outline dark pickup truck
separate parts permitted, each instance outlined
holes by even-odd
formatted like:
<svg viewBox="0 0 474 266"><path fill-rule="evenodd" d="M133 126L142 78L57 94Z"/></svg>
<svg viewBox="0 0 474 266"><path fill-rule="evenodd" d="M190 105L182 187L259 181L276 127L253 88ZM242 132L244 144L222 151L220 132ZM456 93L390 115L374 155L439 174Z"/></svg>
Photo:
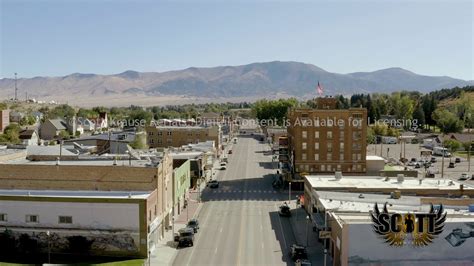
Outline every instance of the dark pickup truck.
<svg viewBox="0 0 474 266"><path fill-rule="evenodd" d="M194 240L194 229L192 228L183 228L178 231L178 234L175 234L174 238L175 242L179 242L178 243L177 247L192 246L193 246Z"/></svg>

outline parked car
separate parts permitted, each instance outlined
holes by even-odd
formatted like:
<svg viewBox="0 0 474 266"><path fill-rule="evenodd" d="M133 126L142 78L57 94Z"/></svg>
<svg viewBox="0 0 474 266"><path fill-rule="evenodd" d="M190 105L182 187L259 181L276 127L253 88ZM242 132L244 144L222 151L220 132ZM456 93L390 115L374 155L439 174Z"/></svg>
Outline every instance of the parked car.
<svg viewBox="0 0 474 266"><path fill-rule="evenodd" d="M230 151L229 149L228 154L232 154L233 153L231 149Z"/></svg>
<svg viewBox="0 0 474 266"><path fill-rule="evenodd" d="M299 259L307 259L307 252L305 247L304 246L300 246L296 244L292 244L294 245L291 245L289 254L292 260L295 261Z"/></svg>
<svg viewBox="0 0 474 266"><path fill-rule="evenodd" d="M228 164L226 162L222 162L221 161L220 166L226 166Z"/></svg>
<svg viewBox="0 0 474 266"><path fill-rule="evenodd" d="M431 157L430 162L432 163L436 163L437 160L436 157Z"/></svg>
<svg viewBox="0 0 474 266"><path fill-rule="evenodd" d="M448 166L448 168L454 168L455 167L455 163L454 162L450 162Z"/></svg>
<svg viewBox="0 0 474 266"><path fill-rule="evenodd" d="M192 219L188 221L187 226L188 228L192 228L195 234L196 233L197 233L199 229L199 223L197 219Z"/></svg>
<svg viewBox="0 0 474 266"><path fill-rule="evenodd" d="M415 165L415 168L421 168L421 165L418 161Z"/></svg>
<svg viewBox="0 0 474 266"><path fill-rule="evenodd" d="M465 181L469 179L469 177L467 173L462 173L460 177L457 179L460 181Z"/></svg>
<svg viewBox="0 0 474 266"><path fill-rule="evenodd" d="M457 157L455 159L455 163L460 163L461 162L461 158Z"/></svg>
<svg viewBox="0 0 474 266"><path fill-rule="evenodd" d="M289 217L291 216L291 212L290 207L286 204L284 204L279 207L279 214L280 216Z"/></svg>
<svg viewBox="0 0 474 266"><path fill-rule="evenodd" d="M177 247L189 246L193 246L194 240L194 230L191 228L183 228L178 231L178 237L175 236L175 240L177 239L178 244Z"/></svg>
<svg viewBox="0 0 474 266"><path fill-rule="evenodd" d="M216 180L212 180L208 182L208 186L211 188L218 188L219 186L219 182Z"/></svg>
<svg viewBox="0 0 474 266"><path fill-rule="evenodd" d="M306 259L299 259L295 262L295 266L310 266L312 265L310 261Z"/></svg>
<svg viewBox="0 0 474 266"><path fill-rule="evenodd" d="M226 170L226 166L225 165L221 165L219 168L219 170Z"/></svg>
<svg viewBox="0 0 474 266"><path fill-rule="evenodd" d="M414 163L418 160L415 158L411 158L410 162L414 162Z"/></svg>
<svg viewBox="0 0 474 266"><path fill-rule="evenodd" d="M415 166L416 162L410 161L409 161L407 165L410 166Z"/></svg>

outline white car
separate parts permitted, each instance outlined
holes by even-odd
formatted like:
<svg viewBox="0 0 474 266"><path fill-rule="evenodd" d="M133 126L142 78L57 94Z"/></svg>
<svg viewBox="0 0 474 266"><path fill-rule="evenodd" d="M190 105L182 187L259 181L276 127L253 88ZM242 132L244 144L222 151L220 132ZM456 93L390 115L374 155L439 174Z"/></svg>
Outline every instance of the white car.
<svg viewBox="0 0 474 266"><path fill-rule="evenodd" d="M467 173L462 173L460 177L457 179L460 181L464 181L469 179L469 177Z"/></svg>

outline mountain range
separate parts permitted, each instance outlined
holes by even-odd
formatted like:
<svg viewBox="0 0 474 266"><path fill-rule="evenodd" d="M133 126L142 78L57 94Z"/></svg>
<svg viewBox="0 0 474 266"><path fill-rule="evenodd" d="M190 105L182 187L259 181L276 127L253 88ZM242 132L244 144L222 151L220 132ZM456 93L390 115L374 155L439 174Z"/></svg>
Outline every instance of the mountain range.
<svg viewBox="0 0 474 266"><path fill-rule="evenodd" d="M17 82L20 98L24 98L27 91L29 98L84 103L90 102L115 101L125 104L136 104L135 99L143 99L137 102L142 104L144 99L171 99L192 99L198 99L202 101L217 99L228 101L235 99L250 99L285 97L295 96L301 98L315 97L316 93L315 88L319 80L324 89L324 94L329 95L339 94L348 95L355 93L392 92L399 90L413 90L424 92L445 88L474 84L474 81L467 81L446 76L430 76L420 75L401 68L391 68L368 72L358 72L346 74L341 74L329 72L314 65L297 62L287 62L276 61L235 66L224 66L205 68L193 67L181 70L162 72L138 72L129 70L122 73L111 75L87 74L76 73L60 77L46 77L20 78ZM0 80L0 99L11 99L14 94L14 79L4 78Z"/></svg>

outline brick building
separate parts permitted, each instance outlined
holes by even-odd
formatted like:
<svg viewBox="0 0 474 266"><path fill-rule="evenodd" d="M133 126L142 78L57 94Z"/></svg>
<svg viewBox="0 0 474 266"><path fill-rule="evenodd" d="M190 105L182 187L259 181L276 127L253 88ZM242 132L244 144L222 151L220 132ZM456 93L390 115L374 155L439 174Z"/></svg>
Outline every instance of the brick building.
<svg viewBox="0 0 474 266"><path fill-rule="evenodd" d="M214 125L212 126L152 126L146 127L147 139L147 143L150 148L169 147L180 147L184 145L208 141L214 141L218 152L218 155L222 144L222 133L220 125Z"/></svg>
<svg viewBox="0 0 474 266"><path fill-rule="evenodd" d="M4 132L5 128L9 125L10 120L9 119L9 110L0 110L0 134Z"/></svg>
<svg viewBox="0 0 474 266"><path fill-rule="evenodd" d="M137 159L126 156L78 156L72 160L50 161L35 161L19 160L0 164L0 206L5 207L0 210L0 227L7 227L15 234L26 233L37 238L47 230L58 239L65 239L69 236L76 235L82 236L98 244L91 247L90 254L103 255L147 257L148 253L164 235L165 230L171 226L173 201L173 162L167 150L153 154L141 156ZM63 247L58 246L51 252L60 251ZM116 247L110 243L120 243ZM104 250L104 245L112 245ZM36 239L41 242L45 239ZM61 243L65 241L55 241Z"/></svg>
<svg viewBox="0 0 474 266"><path fill-rule="evenodd" d="M337 100L333 98L317 98L317 109L305 108L293 108L288 111L288 158L282 158L288 160L292 168L293 175L289 177L293 180L302 180L301 173L311 173L315 174L328 173L332 173L336 171L341 171L345 173L366 173L366 146L367 124L367 110L362 108L336 109Z"/></svg>

